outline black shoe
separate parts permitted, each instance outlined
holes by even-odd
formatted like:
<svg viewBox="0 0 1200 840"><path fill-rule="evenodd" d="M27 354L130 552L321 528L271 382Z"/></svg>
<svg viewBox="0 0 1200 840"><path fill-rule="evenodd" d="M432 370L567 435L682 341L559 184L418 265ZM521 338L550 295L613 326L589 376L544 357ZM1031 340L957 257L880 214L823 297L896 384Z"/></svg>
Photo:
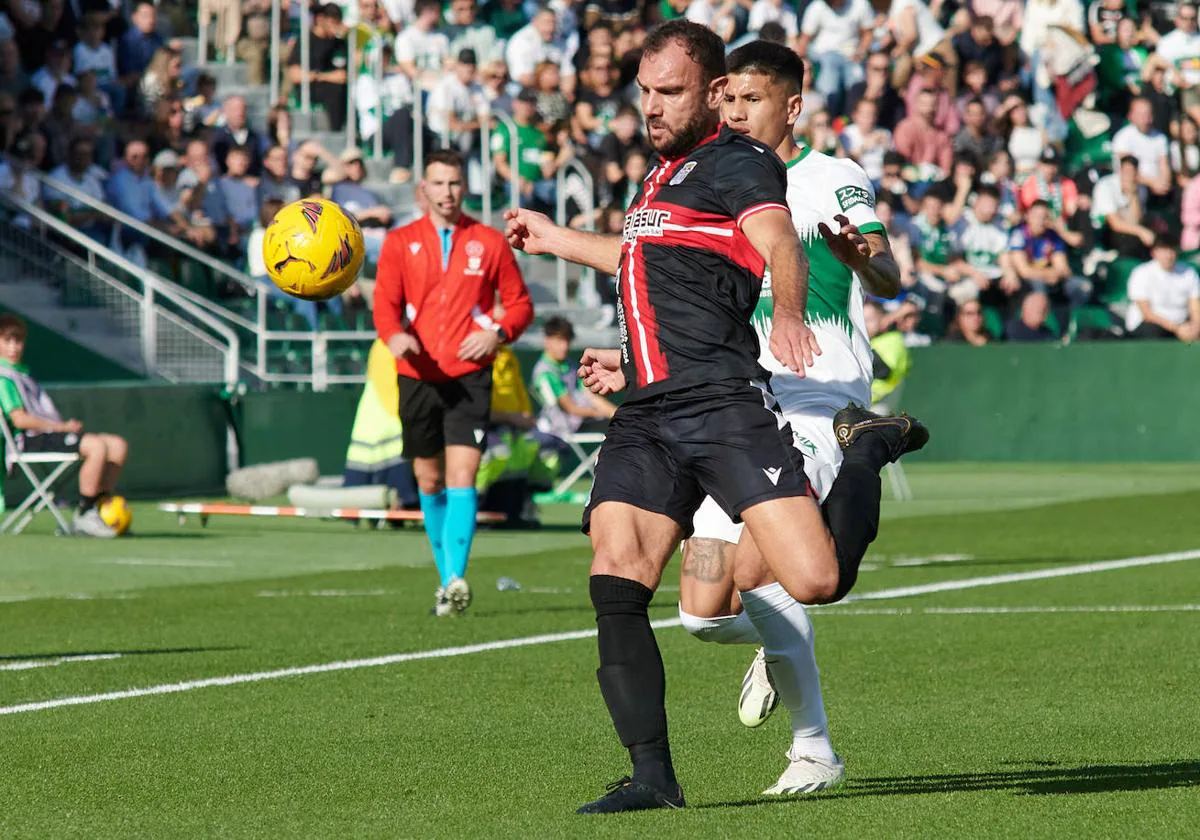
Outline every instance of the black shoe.
<svg viewBox="0 0 1200 840"><path fill-rule="evenodd" d="M849 448L860 436L869 431L880 432L890 448L890 461L896 461L905 454L919 450L925 446L929 439L929 432L917 419L905 414L890 416L879 415L852 402L836 414L833 420L835 435L842 450Z"/></svg>
<svg viewBox="0 0 1200 840"><path fill-rule="evenodd" d="M685 802L682 790L677 786L673 795L669 795L647 784L625 777L618 781L607 785L608 793L601 797L580 807L576 813L581 814L600 814L666 808L678 809L684 807Z"/></svg>

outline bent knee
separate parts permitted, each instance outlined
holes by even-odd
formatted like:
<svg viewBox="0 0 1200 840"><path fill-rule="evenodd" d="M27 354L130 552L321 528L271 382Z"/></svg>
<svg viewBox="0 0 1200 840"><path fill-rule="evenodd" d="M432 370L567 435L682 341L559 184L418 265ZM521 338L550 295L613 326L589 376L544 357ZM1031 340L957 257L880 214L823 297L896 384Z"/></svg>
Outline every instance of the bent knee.
<svg viewBox="0 0 1200 840"><path fill-rule="evenodd" d="M802 604L810 605L829 604L841 599L844 595L840 586L839 574L836 569L828 573L807 574L801 581L789 581L784 587L792 597Z"/></svg>
<svg viewBox="0 0 1200 840"><path fill-rule="evenodd" d="M127 440L118 435L109 434L104 436L106 440L106 445L109 458L115 460L124 460L128 453L129 448Z"/></svg>
<svg viewBox="0 0 1200 840"><path fill-rule="evenodd" d="M86 433L80 438L79 447L79 454L85 458L97 457L105 455L107 451L107 444L104 436L92 433Z"/></svg>

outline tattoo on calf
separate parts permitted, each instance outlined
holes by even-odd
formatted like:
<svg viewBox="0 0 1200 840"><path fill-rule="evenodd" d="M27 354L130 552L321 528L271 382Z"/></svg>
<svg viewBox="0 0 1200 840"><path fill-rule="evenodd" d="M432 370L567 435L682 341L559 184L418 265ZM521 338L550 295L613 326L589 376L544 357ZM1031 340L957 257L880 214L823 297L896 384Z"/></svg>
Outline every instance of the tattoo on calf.
<svg viewBox="0 0 1200 840"><path fill-rule="evenodd" d="M725 544L718 541L701 539L689 541L683 560L682 575L692 577L701 582L714 583L722 581L726 573Z"/></svg>

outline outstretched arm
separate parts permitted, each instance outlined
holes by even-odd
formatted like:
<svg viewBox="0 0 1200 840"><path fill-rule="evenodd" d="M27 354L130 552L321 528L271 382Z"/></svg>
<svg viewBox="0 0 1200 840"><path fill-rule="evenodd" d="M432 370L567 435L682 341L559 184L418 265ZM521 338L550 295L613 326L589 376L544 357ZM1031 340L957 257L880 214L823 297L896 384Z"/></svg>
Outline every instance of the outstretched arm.
<svg viewBox="0 0 1200 840"><path fill-rule="evenodd" d="M899 267L893 255L887 238L882 233L874 232L864 234L844 215L840 214L833 217L841 227L836 233L823 223L819 223L819 230L834 256L858 275L869 293L876 296L890 299L898 295L901 288Z"/></svg>
<svg viewBox="0 0 1200 840"><path fill-rule="evenodd" d="M587 266L605 274L613 275L617 273L621 250L621 236L613 234L600 234L577 230L557 225L544 214L524 209L506 211L505 217L507 224L505 233L511 246L532 255L549 254L571 262Z"/></svg>

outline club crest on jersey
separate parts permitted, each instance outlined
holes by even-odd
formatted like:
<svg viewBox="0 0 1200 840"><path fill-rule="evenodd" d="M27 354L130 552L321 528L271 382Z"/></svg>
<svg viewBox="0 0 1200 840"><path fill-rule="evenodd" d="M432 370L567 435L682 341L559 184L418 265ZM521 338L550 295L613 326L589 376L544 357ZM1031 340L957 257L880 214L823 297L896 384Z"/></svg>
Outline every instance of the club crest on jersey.
<svg viewBox="0 0 1200 840"><path fill-rule="evenodd" d="M470 240L465 247L465 251L468 257L467 264L464 274L473 275L483 275L482 260L485 252L484 247L478 240Z"/></svg>
<svg viewBox="0 0 1200 840"><path fill-rule="evenodd" d="M323 208L319 203L312 201L302 201L301 206L302 214L310 226L313 233L315 233L317 229L319 218L322 214Z"/></svg>
<svg viewBox="0 0 1200 840"><path fill-rule="evenodd" d="M862 187L853 185L849 185L837 189L835 193L840 209L846 211L855 206L862 205L873 206L872 196L868 190Z"/></svg>
<svg viewBox="0 0 1200 840"><path fill-rule="evenodd" d="M409 246L410 253L415 256L419 252L421 248L421 243L417 242L411 242Z"/></svg>
<svg viewBox="0 0 1200 840"><path fill-rule="evenodd" d="M671 187L683 182L690 173L694 170L697 165L697 161L689 161L672 177L668 183Z"/></svg>
<svg viewBox="0 0 1200 840"><path fill-rule="evenodd" d="M663 225L671 216L671 211L649 208L645 208L628 213L625 218L623 229L623 242L632 242L643 237L661 237L663 232Z"/></svg>

